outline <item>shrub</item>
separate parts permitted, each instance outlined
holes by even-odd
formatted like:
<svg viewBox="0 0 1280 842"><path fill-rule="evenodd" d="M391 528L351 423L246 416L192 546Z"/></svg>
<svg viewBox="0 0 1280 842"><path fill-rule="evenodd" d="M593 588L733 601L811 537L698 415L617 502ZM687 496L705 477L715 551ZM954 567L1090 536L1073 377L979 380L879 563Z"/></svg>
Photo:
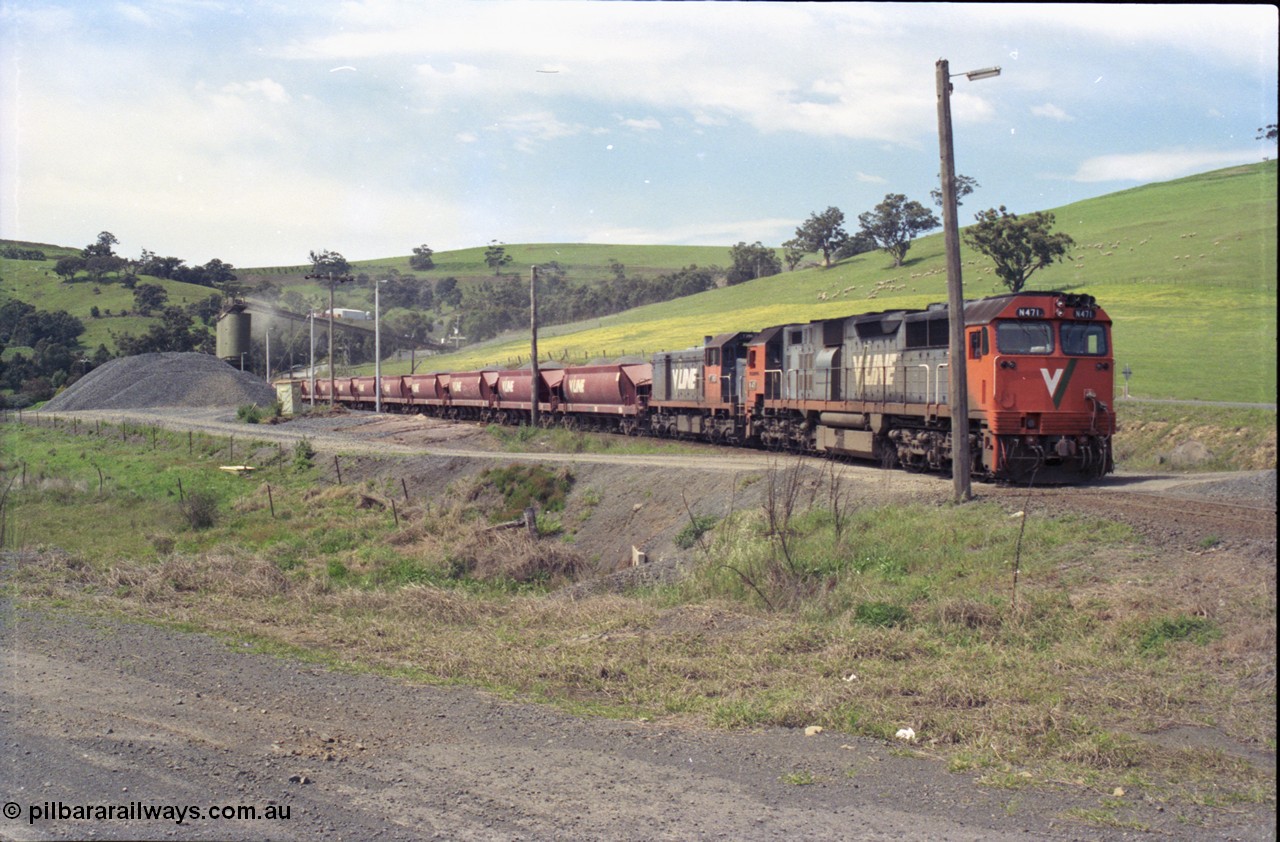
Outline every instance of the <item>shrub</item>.
<svg viewBox="0 0 1280 842"><path fill-rule="evenodd" d="M247 424L259 424L263 417L263 412L261 408L254 404L247 404L239 407L237 411L237 418Z"/></svg>
<svg viewBox="0 0 1280 842"><path fill-rule="evenodd" d="M714 527L718 522L718 518L710 515L701 515L693 517L689 523L674 537L674 544L681 549L690 549L697 544L702 535Z"/></svg>
<svg viewBox="0 0 1280 842"><path fill-rule="evenodd" d="M315 455L315 451L309 440L305 437L298 440L295 444L293 450L293 465L295 469L300 471L309 469L314 465L312 461Z"/></svg>
<svg viewBox="0 0 1280 842"><path fill-rule="evenodd" d="M207 529L215 525L217 518L217 498L210 492L196 491L186 495L185 499L179 503L179 508L182 515L192 529Z"/></svg>

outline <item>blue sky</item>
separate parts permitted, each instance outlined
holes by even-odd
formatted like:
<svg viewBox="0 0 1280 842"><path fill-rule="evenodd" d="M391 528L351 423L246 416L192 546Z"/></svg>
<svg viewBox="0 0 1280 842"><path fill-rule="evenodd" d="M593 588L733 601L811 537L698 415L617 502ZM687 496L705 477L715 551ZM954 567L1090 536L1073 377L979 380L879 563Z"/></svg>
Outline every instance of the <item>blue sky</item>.
<svg viewBox="0 0 1280 842"><path fill-rule="evenodd" d="M1275 144L1256 140L1257 127L1277 121L1277 11L1274 6L804 3L477 2L384 0L136 0L132 2L0 0L0 237L79 246L108 229L121 240L117 252L134 258L144 249L202 264L215 257L242 267L304 263L310 250L332 249L353 260L402 255L424 243L439 251L505 241L731 245L740 241L779 245L811 214L833 205L844 211L848 230L887 193L903 193L928 205L939 172L934 62L946 57L954 73L998 64L1004 74L978 83L956 78L953 101L957 170L982 184L960 209L962 225L979 209L1003 205L1022 214L1142 184L1275 156Z"/></svg>

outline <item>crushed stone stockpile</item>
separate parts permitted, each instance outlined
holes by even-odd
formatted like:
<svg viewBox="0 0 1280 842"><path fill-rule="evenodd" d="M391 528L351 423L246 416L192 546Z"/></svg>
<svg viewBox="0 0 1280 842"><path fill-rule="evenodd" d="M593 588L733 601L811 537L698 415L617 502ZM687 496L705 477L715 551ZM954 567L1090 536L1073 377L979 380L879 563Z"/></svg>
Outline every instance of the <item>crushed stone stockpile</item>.
<svg viewBox="0 0 1280 842"><path fill-rule="evenodd" d="M236 408L249 404L270 407L276 399L274 388L256 376L238 371L214 356L197 353L162 352L145 354L115 359L93 370L46 404L44 410L62 411L172 407L223 407Z"/></svg>

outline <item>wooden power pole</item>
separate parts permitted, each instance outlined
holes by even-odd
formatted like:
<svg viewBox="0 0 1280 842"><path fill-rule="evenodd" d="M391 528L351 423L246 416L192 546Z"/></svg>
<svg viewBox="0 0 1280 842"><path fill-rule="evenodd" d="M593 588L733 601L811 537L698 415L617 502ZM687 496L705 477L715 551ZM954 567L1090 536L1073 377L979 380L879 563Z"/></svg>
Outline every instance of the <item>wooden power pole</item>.
<svg viewBox="0 0 1280 842"><path fill-rule="evenodd" d="M537 284L537 265L531 267L530 274L531 347L531 424L536 429L539 423L539 404L540 382L537 339L538 335Z"/></svg>

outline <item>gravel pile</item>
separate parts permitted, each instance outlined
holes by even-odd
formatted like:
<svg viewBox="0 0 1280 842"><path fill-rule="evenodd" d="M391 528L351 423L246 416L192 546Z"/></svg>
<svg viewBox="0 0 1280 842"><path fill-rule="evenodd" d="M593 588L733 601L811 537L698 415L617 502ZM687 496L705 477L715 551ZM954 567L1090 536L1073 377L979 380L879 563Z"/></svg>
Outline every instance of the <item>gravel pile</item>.
<svg viewBox="0 0 1280 842"><path fill-rule="evenodd" d="M65 411L114 409L121 410L164 407L223 407L236 408L249 404L268 407L277 399L273 387L256 376L238 371L222 361L208 354L165 352L118 358L96 368L46 404L44 410Z"/></svg>

